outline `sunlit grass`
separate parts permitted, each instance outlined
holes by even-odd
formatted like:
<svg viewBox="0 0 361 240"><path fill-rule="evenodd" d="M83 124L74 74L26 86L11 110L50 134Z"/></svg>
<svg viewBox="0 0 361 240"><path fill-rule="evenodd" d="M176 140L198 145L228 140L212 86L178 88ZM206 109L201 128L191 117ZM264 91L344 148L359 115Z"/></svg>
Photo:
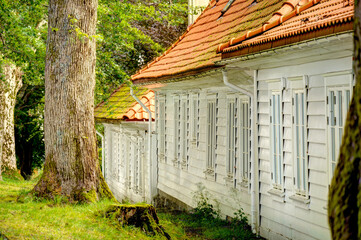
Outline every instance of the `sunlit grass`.
<svg viewBox="0 0 361 240"><path fill-rule="evenodd" d="M154 239L154 237L148 236L138 229L130 227L123 228L98 214L107 208L106 207L114 203L107 201L92 204L76 205L61 204L56 201L39 201L27 195L33 187L37 180L25 181L18 181L5 178L3 182L0 182L0 232L10 239ZM23 197L18 199L19 194ZM167 226L172 228L172 224ZM174 232L173 228L170 232Z"/></svg>
<svg viewBox="0 0 361 240"><path fill-rule="evenodd" d="M50 201L37 199L29 194L36 183L39 177L28 181L24 181L5 178L0 184L0 240L2 239L1 234L5 235L9 239L97 239L166 239L160 236L156 237L148 236L138 228L132 227L122 227L118 224L104 217L103 212L114 202L106 201L90 204L63 204L61 198ZM204 221L196 215L183 212L171 213L162 212L157 214L160 220L160 224L164 227L166 232L174 239L258 239L247 228L241 227L234 228L223 220L217 219L210 219Z"/></svg>

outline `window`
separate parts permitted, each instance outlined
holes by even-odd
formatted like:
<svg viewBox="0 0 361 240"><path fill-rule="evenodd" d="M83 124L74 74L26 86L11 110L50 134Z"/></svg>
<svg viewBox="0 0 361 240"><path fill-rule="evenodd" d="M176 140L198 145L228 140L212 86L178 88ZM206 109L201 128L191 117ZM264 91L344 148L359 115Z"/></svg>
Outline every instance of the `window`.
<svg viewBox="0 0 361 240"><path fill-rule="evenodd" d="M187 105L186 114L186 160L184 168L188 170L190 155L190 149L191 133L192 135L191 128L191 107L190 109L191 99L189 94L187 97L187 101L186 107Z"/></svg>
<svg viewBox="0 0 361 240"><path fill-rule="evenodd" d="M351 92L349 87L339 87L337 88L329 88L326 101L328 106L328 115L327 119L329 140L329 152L330 166L329 164L330 170L330 178L331 180L336 166L339 153L339 149L342 141L343 130L343 126L345 122L346 117L351 98Z"/></svg>
<svg viewBox="0 0 361 240"><path fill-rule="evenodd" d="M249 103L248 99L233 98L228 100L227 113L227 163L226 161L227 176L228 180L233 180L233 187L237 187L238 181L244 187L248 187L249 171L250 149L250 134Z"/></svg>
<svg viewBox="0 0 361 240"><path fill-rule="evenodd" d="M112 174L111 175L113 179L118 179L118 168L119 156L118 149L119 135L117 131L115 130L113 130L112 133L112 142L111 149L112 153L111 160L111 168Z"/></svg>
<svg viewBox="0 0 361 240"><path fill-rule="evenodd" d="M165 143L165 134L166 130L165 107L165 101L164 99L160 99L159 102L159 119L158 123L159 129L158 141L159 156L161 160L165 160L165 148L166 150Z"/></svg>
<svg viewBox="0 0 361 240"><path fill-rule="evenodd" d="M190 121L191 133L191 141L195 142L197 140L198 122L198 94L194 94L192 97L191 101L192 103L190 111L191 111Z"/></svg>
<svg viewBox="0 0 361 240"><path fill-rule="evenodd" d="M133 163L133 168L134 166L133 173L134 173L133 180L133 188L137 193L140 189L140 174L141 168L140 170L141 165L140 156L140 144L139 139L135 139L132 141L133 159L132 157Z"/></svg>
<svg viewBox="0 0 361 240"><path fill-rule="evenodd" d="M293 150L294 158L294 183L296 190L297 194L305 196L308 188L308 167L307 144L307 128L306 97L305 92L302 90L298 91L294 91L293 96L292 102L293 106L293 120L294 142L294 152Z"/></svg>
<svg viewBox="0 0 361 240"><path fill-rule="evenodd" d="M174 97L174 158L173 162L174 166L178 166L180 157L180 115L180 101L178 96L176 97Z"/></svg>
<svg viewBox="0 0 361 240"><path fill-rule="evenodd" d="M180 118L180 127L179 131L180 135L180 158L182 166L182 167L186 167L187 163L186 164L187 158L187 112L188 114L187 107L187 99L185 98L183 98L181 102L181 106L180 111L181 111Z"/></svg>
<svg viewBox="0 0 361 240"><path fill-rule="evenodd" d="M216 118L217 112L216 103L216 99L209 99L207 105L207 162L206 167L207 165L207 170L211 170L211 172L214 172L216 153L215 154L216 144Z"/></svg>
<svg viewBox="0 0 361 240"><path fill-rule="evenodd" d="M228 177L233 178L236 176L237 166L237 161L239 160L238 156L239 146L238 148L237 144L239 141L239 137L237 125L238 121L239 120L237 114L238 106L238 99L232 99L228 101L227 115L228 121L227 130L227 164L226 162L227 173Z"/></svg>
<svg viewBox="0 0 361 240"><path fill-rule="evenodd" d="M272 92L270 101L271 109L270 119L271 135L270 142L271 140L271 158L272 168L271 177L275 188L282 189L283 181L283 171L282 148L282 105L281 92Z"/></svg>
<svg viewBox="0 0 361 240"><path fill-rule="evenodd" d="M250 150L250 118L249 114L250 110L249 105L249 101L247 100L242 100L240 106L241 106L240 110L241 116L240 115L241 145L241 153L240 174L240 178L243 184L244 183L248 183L249 173Z"/></svg>

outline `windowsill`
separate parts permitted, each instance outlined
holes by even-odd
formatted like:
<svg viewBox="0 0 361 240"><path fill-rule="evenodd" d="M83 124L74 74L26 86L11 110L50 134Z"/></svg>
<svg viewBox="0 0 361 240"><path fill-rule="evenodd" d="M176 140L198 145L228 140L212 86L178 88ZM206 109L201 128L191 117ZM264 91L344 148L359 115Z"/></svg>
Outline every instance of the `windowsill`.
<svg viewBox="0 0 361 240"><path fill-rule="evenodd" d="M187 163L186 159L183 159L181 163L181 166L182 170L187 170Z"/></svg>
<svg viewBox="0 0 361 240"><path fill-rule="evenodd" d="M203 173L205 174L205 178L208 180L214 180L215 174L214 168L207 168Z"/></svg>
<svg viewBox="0 0 361 240"><path fill-rule="evenodd" d="M304 204L308 204L310 203L310 199L308 197L296 194L293 195L289 197L290 199Z"/></svg>
<svg viewBox="0 0 361 240"><path fill-rule="evenodd" d="M223 178L225 182L225 185L228 187L234 187L234 183L232 182L234 182L234 178L233 174L229 173L226 175L227 176Z"/></svg>
<svg viewBox="0 0 361 240"><path fill-rule="evenodd" d="M293 203L294 201L296 207L299 207L304 209L309 210L309 206L310 200L308 197L296 194L289 196L289 199L293 200Z"/></svg>
<svg viewBox="0 0 361 240"><path fill-rule="evenodd" d="M243 182L239 182L238 185L243 189L247 189L248 191L248 187L249 183L248 181L241 181Z"/></svg>
<svg viewBox="0 0 361 240"><path fill-rule="evenodd" d="M165 162L165 155L163 154L159 154L159 161L161 162Z"/></svg>
<svg viewBox="0 0 361 240"><path fill-rule="evenodd" d="M284 203L285 201L285 192L283 190L275 188L273 188L267 191L272 197L272 199L278 202Z"/></svg>
<svg viewBox="0 0 361 240"><path fill-rule="evenodd" d="M177 158L176 158L172 160L173 164L174 167L178 167L178 164L179 162Z"/></svg>

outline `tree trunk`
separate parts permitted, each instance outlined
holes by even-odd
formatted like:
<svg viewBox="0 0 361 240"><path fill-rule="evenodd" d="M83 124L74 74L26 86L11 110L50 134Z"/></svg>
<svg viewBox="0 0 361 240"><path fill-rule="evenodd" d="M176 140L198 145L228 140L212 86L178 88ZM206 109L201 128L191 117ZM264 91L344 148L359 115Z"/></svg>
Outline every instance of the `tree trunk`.
<svg viewBox="0 0 361 240"><path fill-rule="evenodd" d="M91 36L96 34L97 11L97 0L71 0L49 0L48 17L48 32L45 73L45 110L44 123L45 145L45 162L43 176L33 190L36 195L49 198L59 194L65 196L71 201L79 201L84 202L95 201L101 197L113 197L102 177L97 159L96 138L94 124L94 99L96 51L95 41Z"/></svg>
<svg viewBox="0 0 361 240"><path fill-rule="evenodd" d="M32 174L33 154L33 146L32 142L27 140L26 138L21 138L23 139L18 139L16 147L16 151L19 162L21 176L25 179L28 180L30 179Z"/></svg>
<svg viewBox="0 0 361 240"><path fill-rule="evenodd" d="M343 138L340 150L340 154L331 184L329 193L328 208L329 222L331 229L332 239L361 239L361 152L361 54L360 46L361 42L361 23L360 25L361 10L360 1L355 1L354 40L354 56L353 69L355 74L356 82L353 93L353 97L350 106L345 127Z"/></svg>
<svg viewBox="0 0 361 240"><path fill-rule="evenodd" d="M105 211L105 217L115 221L115 223L124 226L134 226L141 229L144 232L150 235L155 236L159 236L160 239L162 235L163 237L162 239L166 238L167 239L171 239L171 237L159 223L159 219L156 213L154 206L147 204L123 204L119 205L112 205L108 207Z"/></svg>
<svg viewBox="0 0 361 240"><path fill-rule="evenodd" d="M14 112L17 92L18 92L22 85L22 74L19 67L18 69L14 64L8 63L3 63L1 67L2 72L2 76L0 79L0 146L0 164L2 172L7 171L11 172L16 171L15 139L14 132Z"/></svg>

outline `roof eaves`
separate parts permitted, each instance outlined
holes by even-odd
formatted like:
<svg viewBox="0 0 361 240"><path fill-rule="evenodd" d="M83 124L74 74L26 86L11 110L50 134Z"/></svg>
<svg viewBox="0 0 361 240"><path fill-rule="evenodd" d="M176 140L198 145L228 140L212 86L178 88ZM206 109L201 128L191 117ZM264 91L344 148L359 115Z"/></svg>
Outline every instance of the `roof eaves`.
<svg viewBox="0 0 361 240"><path fill-rule="evenodd" d="M217 71L218 69L223 67L224 66L219 66L212 64L208 64L210 65L205 65L199 68L192 69L182 72L175 74L165 75L154 77L146 77L138 79L133 80L133 84L138 85L146 85L149 83L159 83L176 82L181 81L188 78L192 78L192 77L201 75L206 74L210 72Z"/></svg>

